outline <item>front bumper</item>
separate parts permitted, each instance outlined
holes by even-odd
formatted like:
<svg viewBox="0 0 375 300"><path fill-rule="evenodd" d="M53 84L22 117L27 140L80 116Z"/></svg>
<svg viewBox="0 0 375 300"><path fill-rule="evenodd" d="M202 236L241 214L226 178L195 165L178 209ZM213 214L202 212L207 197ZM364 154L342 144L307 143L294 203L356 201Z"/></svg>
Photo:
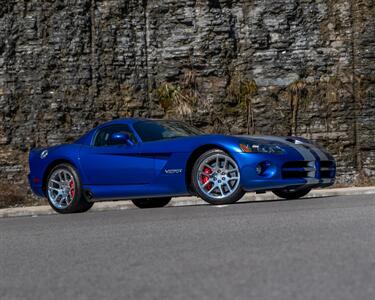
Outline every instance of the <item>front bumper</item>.
<svg viewBox="0 0 375 300"><path fill-rule="evenodd" d="M297 153L289 153L280 155L272 154L261 154L241 153L237 152L232 154L240 169L241 179L240 184L245 191L263 191L284 188L302 188L307 187L311 188L322 187L327 187L335 183L336 165L332 157L327 160L322 161L317 157L307 161ZM266 163L270 171L262 174L257 174L257 165Z"/></svg>

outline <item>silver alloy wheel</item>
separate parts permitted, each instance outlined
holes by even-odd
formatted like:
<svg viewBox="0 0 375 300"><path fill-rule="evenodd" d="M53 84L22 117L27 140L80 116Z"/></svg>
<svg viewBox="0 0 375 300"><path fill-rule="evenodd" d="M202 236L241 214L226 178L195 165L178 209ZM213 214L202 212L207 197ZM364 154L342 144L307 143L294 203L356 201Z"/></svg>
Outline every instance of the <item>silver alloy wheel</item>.
<svg viewBox="0 0 375 300"><path fill-rule="evenodd" d="M60 209L64 209L68 207L74 199L75 192L75 183L73 175L66 169L58 169L53 172L49 178L47 189L49 198L51 202L56 208Z"/></svg>
<svg viewBox="0 0 375 300"><path fill-rule="evenodd" d="M224 154L213 154L200 163L197 174L196 174L199 187L203 193L212 198L217 199L221 199L225 197L231 196L237 189L240 181L240 173L238 167L236 163L233 159L228 156Z"/></svg>

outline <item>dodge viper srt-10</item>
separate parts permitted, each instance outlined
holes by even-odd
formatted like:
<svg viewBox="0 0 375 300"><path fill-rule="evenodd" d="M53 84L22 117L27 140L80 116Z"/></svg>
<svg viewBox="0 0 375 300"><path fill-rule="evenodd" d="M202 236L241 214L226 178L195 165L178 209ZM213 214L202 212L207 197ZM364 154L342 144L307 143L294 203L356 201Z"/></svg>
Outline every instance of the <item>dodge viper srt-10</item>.
<svg viewBox="0 0 375 300"><path fill-rule="evenodd" d="M212 204L227 204L236 202L247 192L261 192L270 191L282 198L295 199L304 196L313 188L330 186L334 183L336 168L335 159L322 148L304 138L290 137L258 136L237 136L206 134L191 126L178 121L138 119L117 119L96 127L73 143L44 148L32 149L29 156L30 171L29 182L32 189L39 196L46 197L53 209L60 213L84 212L91 208L95 201L129 199L137 206L141 208L161 207L167 205L172 197L196 195Z"/></svg>

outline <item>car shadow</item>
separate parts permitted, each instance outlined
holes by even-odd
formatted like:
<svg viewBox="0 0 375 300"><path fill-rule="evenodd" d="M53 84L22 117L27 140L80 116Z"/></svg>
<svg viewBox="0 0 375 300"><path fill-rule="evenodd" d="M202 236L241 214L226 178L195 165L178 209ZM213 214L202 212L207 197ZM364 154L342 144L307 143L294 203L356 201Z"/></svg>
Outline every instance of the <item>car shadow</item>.
<svg viewBox="0 0 375 300"><path fill-rule="evenodd" d="M254 203L273 202L299 201L303 201L311 199L321 199L326 198L337 197L334 195L328 195L326 196L316 196L304 197L297 199L281 199L283 198L277 199L273 199L267 200L269 199L261 200L251 200L241 201L234 204L243 204Z"/></svg>
<svg viewBox="0 0 375 300"><path fill-rule="evenodd" d="M241 205L257 203L276 202L280 202L301 201L305 201L311 199L323 199L327 198L336 197L335 195L329 195L325 196L316 196L304 197L297 199L281 199L283 198L277 199L253 200L246 200L237 202L233 204L226 204L229 205ZM221 206L225 206L223 205L212 205L208 203L197 203L195 204L189 204L173 205L169 205L165 208L169 208L176 207L174 208L181 207L204 206L210 206L214 207Z"/></svg>

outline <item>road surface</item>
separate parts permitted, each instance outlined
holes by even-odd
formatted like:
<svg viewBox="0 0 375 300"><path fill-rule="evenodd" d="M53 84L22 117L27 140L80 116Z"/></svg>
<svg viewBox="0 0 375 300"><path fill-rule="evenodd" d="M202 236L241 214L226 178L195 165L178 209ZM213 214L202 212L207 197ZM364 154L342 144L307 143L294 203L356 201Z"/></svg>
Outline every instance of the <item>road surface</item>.
<svg viewBox="0 0 375 300"><path fill-rule="evenodd" d="M0 219L0 299L217 299L325 299L375 299L375 195L318 198L284 201L245 203L227 206L198 206L176 207L144 210L132 209L121 211L91 212L85 214L6 218Z"/></svg>

